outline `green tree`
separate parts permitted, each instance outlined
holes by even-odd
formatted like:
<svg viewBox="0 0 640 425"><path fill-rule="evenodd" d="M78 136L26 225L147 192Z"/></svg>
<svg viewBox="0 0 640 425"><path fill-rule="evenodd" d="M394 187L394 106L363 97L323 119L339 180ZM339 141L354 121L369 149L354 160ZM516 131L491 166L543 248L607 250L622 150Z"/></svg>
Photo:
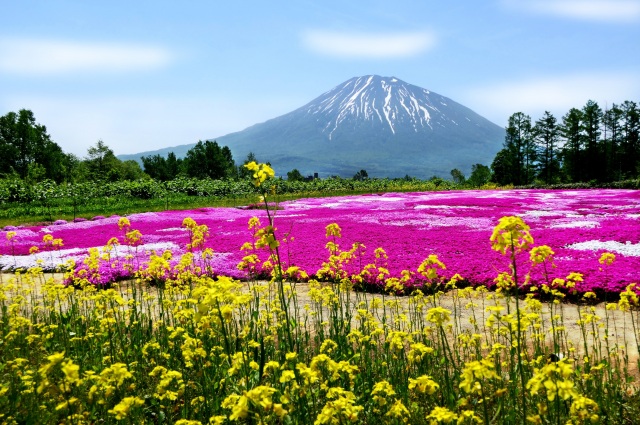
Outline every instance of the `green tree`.
<svg viewBox="0 0 640 425"><path fill-rule="evenodd" d="M293 169L287 173L287 180L292 181L302 181L305 179L298 169Z"/></svg>
<svg viewBox="0 0 640 425"><path fill-rule="evenodd" d="M466 177L465 176L459 169L455 168L450 171L450 172L453 182L459 185L463 185L466 181Z"/></svg>
<svg viewBox="0 0 640 425"><path fill-rule="evenodd" d="M575 108L571 108L568 113L563 116L561 130L561 135L564 140L564 145L562 150L563 162L563 169L568 180L574 182L584 181L585 174L583 169L582 160L584 154L583 149L582 124L582 112Z"/></svg>
<svg viewBox="0 0 640 425"><path fill-rule="evenodd" d="M167 181L175 179L182 171L182 166L183 160L176 157L175 152L169 152L166 158L165 158L160 155L155 155L147 157L143 156L141 159L144 168L144 172L152 178L161 181Z"/></svg>
<svg viewBox="0 0 640 425"><path fill-rule="evenodd" d="M535 174L535 161L536 159L531 120L530 116L518 111L510 117L506 131L505 143L504 145L511 157L511 161L513 168L513 183L517 185L529 184L533 181Z"/></svg>
<svg viewBox="0 0 640 425"><path fill-rule="evenodd" d="M491 178L491 171L489 167L485 165L481 164L472 164L472 172L468 180L469 184L474 187L480 187L489 182Z"/></svg>
<svg viewBox="0 0 640 425"><path fill-rule="evenodd" d="M515 179L511 153L507 148L503 148L495 156L491 166L492 172L492 181L500 185L505 185L512 184Z"/></svg>
<svg viewBox="0 0 640 425"><path fill-rule="evenodd" d="M640 111L637 104L631 101L624 101L621 106L623 112L621 150L622 148L622 173L624 178L635 178L638 174L638 167L640 160Z"/></svg>
<svg viewBox="0 0 640 425"><path fill-rule="evenodd" d="M600 180L604 177L602 172L606 171L600 158L601 156L599 143L601 134L601 125L603 113L601 109L595 101L589 100L582 110L582 119L581 123L582 131L582 136L584 140L583 144L585 151L582 165L584 169L584 180L588 181L595 180Z"/></svg>
<svg viewBox="0 0 640 425"><path fill-rule="evenodd" d="M94 146L90 146L87 151L87 156L84 161L87 171L87 178L94 181L115 181L123 179L122 171L122 162L116 157L114 153L102 140L99 140Z"/></svg>
<svg viewBox="0 0 640 425"><path fill-rule="evenodd" d="M133 160L128 160L120 162L120 170L118 176L118 180L136 180L145 178L149 178L144 172L137 161Z"/></svg>
<svg viewBox="0 0 640 425"><path fill-rule="evenodd" d="M623 115L622 109L614 103L611 108L604 111L603 118L603 137L605 165L607 171L604 181L614 181L621 180L622 176L621 165L622 158L621 147L621 138L622 134L621 123Z"/></svg>
<svg viewBox="0 0 640 425"><path fill-rule="evenodd" d="M206 178L219 179L227 177L234 177L236 168L230 149L226 146L220 147L216 141L212 142L207 140L206 142L199 141L193 148L188 151L184 160L184 170L188 176L198 178Z"/></svg>
<svg viewBox="0 0 640 425"><path fill-rule="evenodd" d="M354 180L361 181L368 179L368 174L366 170L362 169L355 173L355 174L353 177Z"/></svg>
<svg viewBox="0 0 640 425"><path fill-rule="evenodd" d="M59 182L63 181L66 173L64 166L64 159L65 155L60 146L51 140L44 125L38 124L32 111L22 108L18 113L10 112L0 118L0 174L10 174L13 169L21 179L27 178L31 169L31 177L38 175L42 178L47 178ZM35 169L40 169L36 174Z"/></svg>
<svg viewBox="0 0 640 425"><path fill-rule="evenodd" d="M537 156L538 160L537 177L542 180L547 184L557 181L559 177L560 167L557 157L557 152L560 139L560 130L556 118L548 111L546 111L541 119L537 120L533 128L534 139L538 152Z"/></svg>

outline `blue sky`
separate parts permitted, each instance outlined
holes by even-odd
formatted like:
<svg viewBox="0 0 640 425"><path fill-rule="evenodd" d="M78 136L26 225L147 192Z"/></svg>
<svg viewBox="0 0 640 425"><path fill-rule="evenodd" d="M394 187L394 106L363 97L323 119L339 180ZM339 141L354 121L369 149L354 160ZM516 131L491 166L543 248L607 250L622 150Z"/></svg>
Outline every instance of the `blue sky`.
<svg viewBox="0 0 640 425"><path fill-rule="evenodd" d="M226 2L204 1L79 1L23 0L4 3L0 17L0 115L23 108L30 109L64 151L85 157L87 148L101 139L118 154L134 153L216 138L294 110L351 77L372 74L395 77L453 99L499 125L505 126L510 115L521 110L536 120L548 109L559 119L572 107L580 108L591 98L603 107L626 100L640 101L640 0L465 0L450 2L424 0L258 1Z"/></svg>

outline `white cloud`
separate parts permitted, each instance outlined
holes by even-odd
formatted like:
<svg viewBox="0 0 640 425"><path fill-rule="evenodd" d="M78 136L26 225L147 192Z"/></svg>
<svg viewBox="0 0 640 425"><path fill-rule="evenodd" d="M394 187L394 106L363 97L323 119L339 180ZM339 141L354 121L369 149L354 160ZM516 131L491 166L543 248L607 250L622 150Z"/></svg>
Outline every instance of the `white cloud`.
<svg viewBox="0 0 640 425"><path fill-rule="evenodd" d="M97 42L86 42L58 40L30 39L2 39L0 43L0 72L24 75L32 75L36 76L62 74L78 72L121 72L126 71L152 69L165 66L171 61L173 55L167 50L159 47L140 45Z"/></svg>
<svg viewBox="0 0 640 425"><path fill-rule="evenodd" d="M308 30L302 34L303 44L310 49L319 53L337 57L350 58L363 58L380 59L409 57L418 55L432 48L436 42L436 38L434 34L425 31L415 32L383 33L354 33L317 30Z"/></svg>
<svg viewBox="0 0 640 425"><path fill-rule="evenodd" d="M608 22L634 22L640 20L640 1L636 0L531 0L527 1L519 0L512 0L507 3L518 8L523 8L538 13L548 14L575 19Z"/></svg>
<svg viewBox="0 0 640 425"><path fill-rule="evenodd" d="M461 102L487 118L501 125L505 124L509 116L516 112L523 112L531 116L534 120L538 118L547 110L555 114L558 119L572 108L582 108L588 100L594 100L604 109L607 104L620 103L626 100L636 100L640 94L640 81L635 73L606 73L602 72L554 76L518 81L506 82L469 90L458 98Z"/></svg>

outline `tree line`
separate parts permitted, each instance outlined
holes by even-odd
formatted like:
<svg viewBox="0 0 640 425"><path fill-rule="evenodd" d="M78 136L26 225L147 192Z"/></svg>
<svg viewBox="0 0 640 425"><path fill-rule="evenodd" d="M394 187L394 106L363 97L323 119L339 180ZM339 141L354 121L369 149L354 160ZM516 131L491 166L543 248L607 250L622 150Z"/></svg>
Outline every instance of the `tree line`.
<svg viewBox="0 0 640 425"><path fill-rule="evenodd" d="M503 147L496 155L491 165L492 181L501 185L511 184L515 185L548 184L584 182L606 183L637 178L640 171L640 111L636 102L626 101L619 105L614 104L603 110L594 100L589 100L582 109L572 108L562 118L560 122L547 110L538 121L532 122L531 117L522 112L513 113L509 118Z"/></svg>
<svg viewBox="0 0 640 425"><path fill-rule="evenodd" d="M246 171L236 166L229 148L220 146L214 141L200 141L187 153L185 158L177 158L173 152L165 158L158 155L142 158L143 169L137 161L131 160L122 161L116 157L113 151L101 140L89 147L85 158L79 158L73 154L63 152L62 148L52 140L45 126L37 123L33 112L24 108L17 112L10 112L0 118L0 178L19 179L32 183L48 180L58 183L75 183L87 181L112 182L151 178L161 181L172 180L179 176L190 178L211 178L215 179L239 176Z"/></svg>
<svg viewBox="0 0 640 425"><path fill-rule="evenodd" d="M459 186L479 187L489 182L501 185L549 185L563 183L608 183L637 178L640 173L640 110L635 102L629 101L603 109L591 99L582 109L572 108L559 121L548 110L535 122L522 111L510 115L502 149L497 153L490 167L474 163L469 179L458 169L451 170L452 181ZM172 152L166 156L156 155L141 158L142 166L134 160L121 161L101 139L88 149L85 158L66 153L49 136L45 126L36 122L33 112L23 109L0 117L0 178L17 179L30 183L48 180L56 183L101 182L113 182L149 178L165 182L181 177L201 179L245 178L248 172L242 165L236 165L230 149L213 141L200 141L180 159ZM288 180L299 181L310 179L295 169L287 173ZM367 172L363 168L354 175L353 180L368 180ZM251 152L242 164L257 160Z"/></svg>

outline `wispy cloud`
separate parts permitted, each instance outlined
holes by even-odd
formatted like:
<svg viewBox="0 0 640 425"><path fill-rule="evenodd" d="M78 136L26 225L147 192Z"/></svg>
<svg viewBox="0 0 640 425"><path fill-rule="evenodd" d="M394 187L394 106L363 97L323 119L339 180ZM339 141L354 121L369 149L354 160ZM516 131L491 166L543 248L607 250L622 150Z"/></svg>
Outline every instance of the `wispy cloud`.
<svg viewBox="0 0 640 425"><path fill-rule="evenodd" d="M516 8L521 8L538 13L554 15L573 19L608 22L635 22L640 20L640 1L636 0L506 0L506 3Z"/></svg>
<svg viewBox="0 0 640 425"><path fill-rule="evenodd" d="M436 36L428 31L410 32L368 33L359 33L318 30L308 30L302 34L302 40L304 45L311 50L321 54L337 57L346 58L375 59L402 58L416 56L434 47L436 43Z"/></svg>
<svg viewBox="0 0 640 425"><path fill-rule="evenodd" d="M78 72L122 72L152 69L165 66L171 61L172 55L168 50L159 47L118 43L92 42L85 42L62 40L25 39L0 39L0 72L13 74L42 76L47 75L68 74Z"/></svg>
<svg viewBox="0 0 640 425"><path fill-rule="evenodd" d="M572 108L582 108L588 100L593 100L599 103L602 108L613 103L620 103L626 100L633 100L640 96L640 83L635 73L625 73L619 72L603 73L577 74L547 77L520 81L515 81L486 86L468 91L465 102L479 113L499 124L506 123L508 117L515 112L523 112L531 116L534 120L543 114L545 110L549 110L559 118Z"/></svg>

